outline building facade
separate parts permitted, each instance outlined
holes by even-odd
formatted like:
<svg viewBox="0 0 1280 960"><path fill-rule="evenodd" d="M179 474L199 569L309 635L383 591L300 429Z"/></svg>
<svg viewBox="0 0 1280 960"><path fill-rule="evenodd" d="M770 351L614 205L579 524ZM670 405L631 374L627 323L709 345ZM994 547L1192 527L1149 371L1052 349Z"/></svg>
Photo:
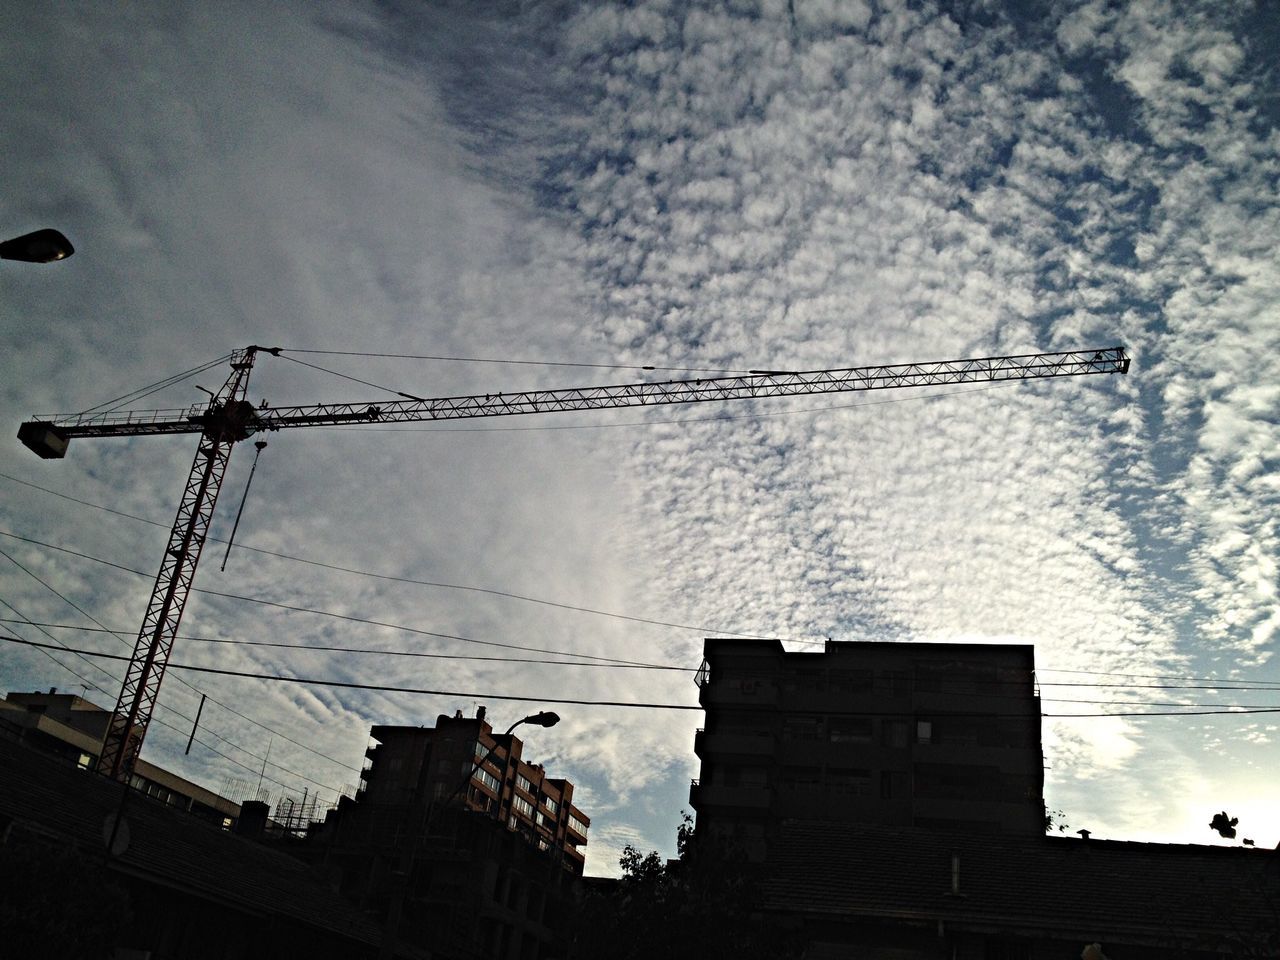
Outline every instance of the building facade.
<svg viewBox="0 0 1280 960"><path fill-rule="evenodd" d="M573 783L548 776L542 766L523 759L523 744L518 736L495 734L485 719L485 708L481 707L474 718L440 715L434 728L378 725L371 728L371 738L377 742L365 751L369 762L361 775L362 785L356 799L368 809L378 807L394 809L425 800L430 805L475 811L506 825L540 851L549 852L573 874L582 874L590 819L572 803Z"/></svg>
<svg viewBox="0 0 1280 960"><path fill-rule="evenodd" d="M440 715L434 727L373 726L360 790L309 831L305 855L334 872L342 892L383 921L389 941L424 945L440 958L484 956L512 960L527 960L563 956L572 919L573 890L583 870L590 818L573 804L573 783L548 776L542 766L524 760L522 740L512 735L494 734L481 708L475 717Z"/></svg>
<svg viewBox="0 0 1280 960"><path fill-rule="evenodd" d="M1032 646L828 641L823 652L787 652L779 641L708 639L697 680L707 721L694 740L702 771L690 794L700 833L734 838L755 859L762 858L768 836L782 820L828 820L996 834L1037 835L1044 833L1043 760L1039 734L1040 706L1035 684Z"/></svg>
<svg viewBox="0 0 1280 960"><path fill-rule="evenodd" d="M0 734L46 754L59 757L87 771L95 770L112 712L76 695L61 693L52 687L48 692L10 692L0 704ZM240 804L138 757L135 762L130 785L145 795L224 827L232 827L240 815Z"/></svg>
<svg viewBox="0 0 1280 960"><path fill-rule="evenodd" d="M805 960L835 960L852 956L874 960L1102 960L1108 956L1128 960L1242 960L1280 957L1280 853L1261 849L1077 839L1073 837L988 835L819 821L784 822L763 888L762 905L775 923L784 924L805 947Z"/></svg>

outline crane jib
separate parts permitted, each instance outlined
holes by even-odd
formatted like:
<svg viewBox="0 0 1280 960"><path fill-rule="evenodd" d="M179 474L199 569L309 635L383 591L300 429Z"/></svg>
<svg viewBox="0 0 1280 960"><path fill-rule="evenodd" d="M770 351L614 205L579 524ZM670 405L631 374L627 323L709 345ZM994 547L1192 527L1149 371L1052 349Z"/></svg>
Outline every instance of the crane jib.
<svg viewBox="0 0 1280 960"><path fill-rule="evenodd" d="M1121 346L1103 349L809 371L762 370L731 377L660 381L424 399L255 408L244 400L180 410L133 411L37 418L21 425L18 438L42 458L61 458L71 438L188 433L206 433L234 442L258 432L328 424L387 423L523 415L541 413L888 389L909 387L1128 372L1130 360Z"/></svg>

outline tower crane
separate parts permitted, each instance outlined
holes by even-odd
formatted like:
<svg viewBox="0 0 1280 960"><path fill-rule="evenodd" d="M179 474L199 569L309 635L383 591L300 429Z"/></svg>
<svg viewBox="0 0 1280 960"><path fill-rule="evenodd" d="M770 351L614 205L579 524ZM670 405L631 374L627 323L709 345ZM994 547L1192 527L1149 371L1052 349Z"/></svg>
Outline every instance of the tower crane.
<svg viewBox="0 0 1280 960"><path fill-rule="evenodd" d="M932 362L803 371L753 370L744 375L422 399L403 394L407 399L390 402L319 404L305 406L255 407L245 399L250 373L259 352L279 356L282 348L253 345L232 353L227 381L208 403L182 409L90 413L36 418L21 425L17 437L43 459L64 458L71 439L193 433L201 437L105 740L97 769L116 779L127 780L142 746L234 444L258 433L306 426L413 422L873 390L972 382L992 382L1128 372L1130 360L1122 347Z"/></svg>

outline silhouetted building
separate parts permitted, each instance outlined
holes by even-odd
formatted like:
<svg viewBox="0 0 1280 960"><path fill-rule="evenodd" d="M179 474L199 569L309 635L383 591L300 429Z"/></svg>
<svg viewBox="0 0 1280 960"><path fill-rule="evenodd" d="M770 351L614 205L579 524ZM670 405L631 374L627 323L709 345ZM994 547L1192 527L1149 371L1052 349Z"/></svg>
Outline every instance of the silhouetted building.
<svg viewBox="0 0 1280 960"><path fill-rule="evenodd" d="M10 692L0 704L0 736L19 741L46 754L59 757L87 771L95 770L112 712L76 695L60 693L52 687L48 693L36 692L30 693ZM240 804L140 758L134 764L131 785L141 793L225 827L231 827L240 814Z"/></svg>
<svg viewBox="0 0 1280 960"><path fill-rule="evenodd" d="M700 835L731 837L755 860L763 857L768 840L783 819L822 820L1034 836L1044 833L1043 762L1039 733L1040 705L1034 681L1034 654L1032 646L922 643L828 642L822 652L786 652L779 641L707 639L698 681L707 723L694 740L702 771L690 794Z"/></svg>
<svg viewBox="0 0 1280 960"><path fill-rule="evenodd" d="M333 890L312 867L288 855L133 791L122 806L123 785L12 740L0 737L0 902L4 905L0 952L7 957L42 956L246 960L267 956L343 960L373 960L378 954L382 929ZM406 948L393 956L423 959L425 952Z"/></svg>
<svg viewBox="0 0 1280 960"><path fill-rule="evenodd" d="M374 726L362 786L355 799L343 798L322 824L314 825L308 838L309 855L341 873L341 890L386 921L389 932L399 940L427 945L439 957L541 958L562 955L573 885L581 874L590 819L572 803L573 783L547 776L542 766L524 761L519 737L492 733L482 707L475 718L439 715L435 727Z"/></svg>
<svg viewBox="0 0 1280 960"><path fill-rule="evenodd" d="M370 735L378 743L365 751L370 762L361 775L363 784L357 796L363 809L381 807L398 808L417 799L482 813L504 824L541 851L554 851L554 858L572 872L581 875L585 857L579 848L587 844L590 818L572 804L573 784L567 780L548 777L542 766L522 759L523 744L518 736L494 734L481 707L474 718L440 715L434 728L376 725ZM476 761L487 754L488 759L473 772Z"/></svg>
<svg viewBox="0 0 1280 960"><path fill-rule="evenodd" d="M920 828L903 829L846 822L808 820L781 823L763 889L763 907L803 943L805 960L824 960L854 956L877 960L1076 960L1090 943L1102 945L1092 956L1145 960L1280 957L1280 853L1252 849L1037 836L980 835Z"/></svg>

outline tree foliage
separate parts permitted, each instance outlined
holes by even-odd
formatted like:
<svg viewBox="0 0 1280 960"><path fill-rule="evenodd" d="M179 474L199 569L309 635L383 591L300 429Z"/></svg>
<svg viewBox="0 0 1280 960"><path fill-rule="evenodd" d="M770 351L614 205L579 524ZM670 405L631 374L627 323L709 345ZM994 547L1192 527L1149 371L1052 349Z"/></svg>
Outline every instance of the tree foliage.
<svg viewBox="0 0 1280 960"><path fill-rule="evenodd" d="M737 960L754 957L786 958L797 955L788 944L787 931L759 910L759 867L749 863L735 851L694 836L692 818L686 813L677 834L678 859L666 862L655 850L645 854L628 844L619 860L624 874L613 889L591 891L584 898L580 930L573 955L576 960L594 960L598 958L678 960L685 958Z"/></svg>

